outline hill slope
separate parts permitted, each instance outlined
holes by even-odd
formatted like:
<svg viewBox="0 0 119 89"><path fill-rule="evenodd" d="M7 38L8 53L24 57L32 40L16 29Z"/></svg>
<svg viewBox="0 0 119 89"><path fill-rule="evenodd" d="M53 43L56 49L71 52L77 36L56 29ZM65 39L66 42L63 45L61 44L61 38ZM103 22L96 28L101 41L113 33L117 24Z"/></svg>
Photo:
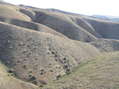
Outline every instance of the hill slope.
<svg viewBox="0 0 119 89"><path fill-rule="evenodd" d="M11 18L23 20L28 21L32 20L31 19L31 18L24 14L19 12L19 9L16 5L16 7L11 5L1 4L0 5L0 17Z"/></svg>
<svg viewBox="0 0 119 89"><path fill-rule="evenodd" d="M13 77L12 77L10 73L8 73L8 69L0 62L0 89L38 89L38 87L32 84L25 82L22 81Z"/></svg>
<svg viewBox="0 0 119 89"><path fill-rule="evenodd" d="M35 31L19 27L8 24L2 23L1 21L0 26L0 28L3 28L0 31L0 58L5 64L14 69L14 73L20 78L24 80L30 81L31 78L35 77L34 83L36 84L38 83L39 84L41 80L46 82L50 79L55 80L59 75L61 76L68 73L82 61L85 59L87 59L93 57L97 55L100 55L100 52L94 47L89 44L71 40L67 38L64 38L53 35L48 33L40 32ZM26 70L27 68L27 72Z"/></svg>
<svg viewBox="0 0 119 89"><path fill-rule="evenodd" d="M65 12L64 11L44 9L21 5L19 6L6 3L0 3L0 60L4 65L4 66L0 63L0 89L10 89L8 88L16 89L16 87L19 89L37 89L38 87L48 89L119 89L119 76L118 69L119 67L118 62L119 56L118 58L119 44L119 34L118 30L119 28L119 23L109 21L90 17L83 15Z"/></svg>
<svg viewBox="0 0 119 89"><path fill-rule="evenodd" d="M119 74L118 70L119 66L119 52L115 52L117 53L112 53L104 54L103 56L97 57L89 61L83 63L79 65L79 66L73 73L68 76L65 76L59 80L52 83L47 86L48 89L119 89ZM47 87L43 88L45 89Z"/></svg>

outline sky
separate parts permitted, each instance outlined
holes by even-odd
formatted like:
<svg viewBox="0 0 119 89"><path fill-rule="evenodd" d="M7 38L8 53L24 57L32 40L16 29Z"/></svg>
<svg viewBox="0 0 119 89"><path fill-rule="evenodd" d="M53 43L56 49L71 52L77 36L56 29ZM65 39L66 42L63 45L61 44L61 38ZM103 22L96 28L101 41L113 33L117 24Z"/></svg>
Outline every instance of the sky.
<svg viewBox="0 0 119 89"><path fill-rule="evenodd" d="M28 5L41 8L51 8L58 9L71 12L82 14L89 15L104 15L115 16L119 16L119 0L4 0L4 1L15 4L21 4Z"/></svg>

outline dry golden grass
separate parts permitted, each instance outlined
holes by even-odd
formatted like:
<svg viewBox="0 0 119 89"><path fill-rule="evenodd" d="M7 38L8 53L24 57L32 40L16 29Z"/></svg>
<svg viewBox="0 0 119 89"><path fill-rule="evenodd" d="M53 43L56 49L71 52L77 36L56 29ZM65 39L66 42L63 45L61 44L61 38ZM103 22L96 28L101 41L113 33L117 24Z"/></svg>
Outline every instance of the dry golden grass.
<svg viewBox="0 0 119 89"><path fill-rule="evenodd" d="M22 13L20 13L19 8L18 8L14 6L6 5L1 5L0 3L0 16L3 17L13 19L18 19L27 21L31 21L30 17L29 17L26 15Z"/></svg>

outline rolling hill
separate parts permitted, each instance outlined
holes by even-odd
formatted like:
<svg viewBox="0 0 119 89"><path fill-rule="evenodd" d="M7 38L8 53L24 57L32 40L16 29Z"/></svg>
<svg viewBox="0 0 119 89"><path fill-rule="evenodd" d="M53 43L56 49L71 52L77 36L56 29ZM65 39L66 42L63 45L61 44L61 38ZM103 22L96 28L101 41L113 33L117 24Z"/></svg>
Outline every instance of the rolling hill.
<svg viewBox="0 0 119 89"><path fill-rule="evenodd" d="M59 89L119 89L119 76L118 69L119 67L118 63L119 59L119 23L103 19L96 18L84 15L72 13L54 9L46 9L36 8L31 6L19 5L14 5L7 3L0 2L0 89Z"/></svg>

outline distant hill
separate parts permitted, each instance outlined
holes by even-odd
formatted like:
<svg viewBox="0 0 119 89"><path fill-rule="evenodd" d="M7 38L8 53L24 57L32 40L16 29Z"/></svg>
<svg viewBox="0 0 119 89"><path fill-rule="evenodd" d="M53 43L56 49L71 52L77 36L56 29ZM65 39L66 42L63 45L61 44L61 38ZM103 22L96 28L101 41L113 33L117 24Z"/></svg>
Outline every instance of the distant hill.
<svg viewBox="0 0 119 89"><path fill-rule="evenodd" d="M119 17L113 16L108 16L98 15L94 15L90 17L97 18L107 20L115 22L119 22Z"/></svg>

